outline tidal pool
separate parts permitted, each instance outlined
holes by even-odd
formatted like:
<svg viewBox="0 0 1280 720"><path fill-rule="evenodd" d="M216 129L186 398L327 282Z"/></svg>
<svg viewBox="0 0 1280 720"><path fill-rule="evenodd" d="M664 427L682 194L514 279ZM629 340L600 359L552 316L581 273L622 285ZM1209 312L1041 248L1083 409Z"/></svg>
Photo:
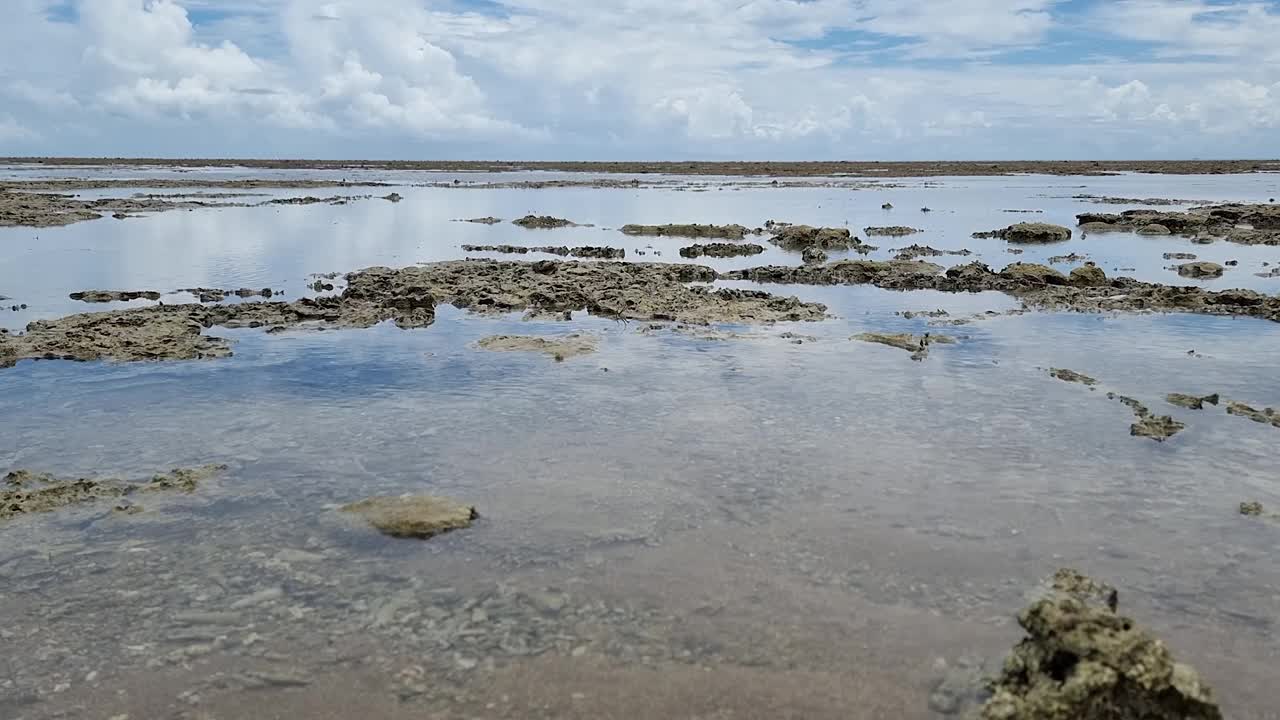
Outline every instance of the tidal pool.
<svg viewBox="0 0 1280 720"><path fill-rule="evenodd" d="M827 304L825 322L692 328L573 314L567 322L478 315L443 305L425 330L209 330L235 341L230 359L145 363L30 361L0 371L0 469L28 468L61 476L142 477L177 466L229 465L195 493L144 497L135 515L95 503L0 523L0 717L208 717L779 718L929 718L963 710L939 700L934 687L958 668L994 667L1022 633L1012 618L1042 577L1071 566L1118 586L1122 605L1211 682L1229 718L1274 718L1280 608L1280 521L1239 515L1243 500L1280 508L1274 461L1280 429L1225 412L1226 400L1280 408L1280 324L1254 319L1166 314L1022 313L1009 295L729 283ZM1073 198L1081 194L1259 202L1276 195L1277 175L951 178L800 189L699 178L696 188L480 189L417 187L432 175L381 173L403 201L185 211L51 228L0 228L0 325L17 331L30 320L152 303L87 305L67 298L80 289L272 288L303 297L314 273L463 258L462 243L625 247L628 259L678 263L686 239L623 237L621 224L679 222L762 224L769 219L833 226L911 225L925 231L907 238L870 238L877 260L910 243L973 251L990 266L1079 252L1112 274L1183 285L1161 253L1182 251L1239 264L1202 287L1280 291L1280 281L1253 274L1280 262L1280 249L1114 233L1008 254L1008 243L969 236L1025 219L1073 225L1075 213L1125 209ZM337 510L349 501L405 493L435 493L477 506L474 526L425 541L386 538ZM486 352L476 343L492 335L564 336L592 336L597 350L558 362L544 353ZM1128 433L1134 414L1107 393L1131 397L1187 426L1163 444ZM951 335L919 362L900 349L849 339L863 332ZM453 221L491 215L508 221L532 212L596 226L539 230ZM696 261L723 270L800 260L763 241L763 256ZM1164 402L1170 393L1220 394L1225 403L1194 412ZM1050 368L1068 368L1098 379L1095 388L1051 378Z"/></svg>

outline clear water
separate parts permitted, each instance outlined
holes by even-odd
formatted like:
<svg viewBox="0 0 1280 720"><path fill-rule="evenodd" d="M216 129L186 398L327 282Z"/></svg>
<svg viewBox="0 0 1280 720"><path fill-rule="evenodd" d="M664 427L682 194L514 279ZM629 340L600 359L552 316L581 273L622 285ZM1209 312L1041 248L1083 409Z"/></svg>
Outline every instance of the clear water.
<svg viewBox="0 0 1280 720"><path fill-rule="evenodd" d="M230 360L152 364L34 362L0 372L0 464L68 475L142 476L167 467L225 461L231 468L192 496L147 498L143 514L117 517L100 505L0 524L0 717L264 717L408 717L755 718L936 717L927 700L942 667L968 655L996 662L1020 634L1011 619L1041 576L1072 565L1121 587L1121 603L1212 682L1231 718L1275 718L1280 523L1238 516L1243 499L1280 507L1274 464L1279 431L1212 409L1196 412L1165 405L1166 392L1217 393L1259 407L1280 405L1280 326L1262 321L1178 315L1006 314L952 329L898 311L946 309L954 317L1017 308L1007 296L797 286L768 289L826 303L837 317L824 323L718 328L747 336L722 340L577 315L568 324L482 318L444 307L430 329L302 332L215 331L236 340ZM604 244L662 251L661 261L678 262L678 240L625 238L610 229L632 221L917 225L928 232L899 242L974 249L992 266L1013 260L1002 243L967 236L1028 217L1061 223L1094 206L1064 197L1077 193L1252 201L1276 195L1274 176L1124 178L959 178L889 189L561 190L443 190L403 187L404 202L180 212L52 229L0 229L0 292L30 308L0 315L9 326L91 308L65 298L71 290L267 286L301 294L309 273L459 257L461 243ZM1185 239L1108 235L1055 247L1043 254L1088 253L1104 267L1135 267L1138 278L1175 282L1159 255L1176 250L1242 261L1212 286L1278 287L1252 275L1280 249L1192 245ZM478 505L477 526L423 543L384 539L334 510L369 494L439 493ZM492 333L557 334L573 331L600 334L600 352L558 364L538 355L478 352L471 343ZM1104 396L1113 389L1189 424L1166 444L1129 436L1130 410ZM917 363L897 349L848 340L866 330L951 333L961 339ZM546 231L450 222L454 218L554 214L600 227ZM1100 378L1097 391L1048 378L1047 367L1068 367ZM797 260L772 248L761 257L707 262L723 268ZM226 614L212 625L190 622L188 612ZM1003 215L1001 208L1043 208L1042 216ZM779 336L787 330L815 337L799 346Z"/></svg>

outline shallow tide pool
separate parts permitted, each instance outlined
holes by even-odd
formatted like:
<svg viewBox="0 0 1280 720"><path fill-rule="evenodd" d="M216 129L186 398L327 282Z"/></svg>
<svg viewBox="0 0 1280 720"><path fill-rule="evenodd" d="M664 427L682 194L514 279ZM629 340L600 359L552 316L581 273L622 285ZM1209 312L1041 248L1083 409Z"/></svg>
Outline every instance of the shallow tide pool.
<svg viewBox="0 0 1280 720"><path fill-rule="evenodd" d="M1280 406L1280 325L1260 320L1186 315L1022 313L1011 296L890 291L867 287L764 286L769 292L827 304L826 322L702 328L609 320L580 313L559 323L477 315L445 306L426 330L211 330L235 341L231 359L154 363L24 362L0 372L0 466L66 475L141 478L172 467L225 462L229 469L190 495L154 495L128 516L98 504L0 523L0 718L294 717L693 718L932 718L962 712L934 690L958 668L995 667L1021 633L1013 618L1045 575L1072 566L1120 587L1120 604L1210 680L1229 718L1276 718L1280 653L1280 521L1239 515L1243 500L1280 508L1276 461L1280 429L1225 413L1225 404L1194 411L1166 404L1167 393L1216 394L1260 408ZM18 329L35 319L150 303L82 304L66 296L81 289L172 291L180 287L270 288L303 297L311 274L466 257L551 258L462 253L462 243L625 247L628 260L679 262L684 239L624 237L624 223L785 221L848 227L876 246L879 260L911 242L978 254L931 259L946 266L978 259L994 267L1079 252L1111 274L1182 285L1163 252L1240 263L1202 286L1280 292L1280 279L1255 276L1280 262L1280 249L1111 233L1009 255L1007 242L969 236L1026 219L1075 226L1075 213L1132 208L1075 199L1082 194L1261 202L1277 195L1277 175L949 178L842 187L777 188L731 181L705 189L456 189L413 186L436 178L381 173L403 201L181 211L53 228L0 228L0 326ZM431 492L477 505L475 526L423 542L385 538L336 509L361 497ZM560 362L536 353L486 353L474 343L491 334L562 335L573 331L599 337L598 352ZM1132 397L1188 426L1164 444L1129 435L1134 413L1107 393ZM901 349L849 339L862 332L926 332L954 337L917 362ZM489 215L509 220L532 212L596 226L545 230L454 222ZM720 270L800 261L760 239L759 257L697 260ZM861 227L906 224L925 231L907 238L866 238ZM1070 368L1098 379L1094 388L1049 377L1050 368Z"/></svg>

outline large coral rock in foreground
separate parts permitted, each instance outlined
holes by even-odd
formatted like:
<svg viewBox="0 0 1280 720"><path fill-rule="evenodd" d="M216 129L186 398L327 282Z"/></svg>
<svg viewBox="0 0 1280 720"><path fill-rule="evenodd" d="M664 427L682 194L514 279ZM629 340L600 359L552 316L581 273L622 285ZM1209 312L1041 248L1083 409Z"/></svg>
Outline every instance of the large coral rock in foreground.
<svg viewBox="0 0 1280 720"><path fill-rule="evenodd" d="M1000 676L991 686L993 694L980 711L983 720L1221 720L1222 716L1209 688L1191 667L1175 662L1166 645L1116 612L1117 596L1115 590L1095 582L1072 570L1062 570L1055 575L1050 593L1023 611L1017 619L1029 635L1015 647Z"/></svg>

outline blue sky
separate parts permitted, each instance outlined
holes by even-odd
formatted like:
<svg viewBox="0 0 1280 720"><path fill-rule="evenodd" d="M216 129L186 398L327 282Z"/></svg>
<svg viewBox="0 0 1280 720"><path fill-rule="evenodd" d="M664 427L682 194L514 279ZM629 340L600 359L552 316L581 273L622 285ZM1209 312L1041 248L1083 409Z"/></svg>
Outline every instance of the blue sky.
<svg viewBox="0 0 1280 720"><path fill-rule="evenodd" d="M1280 156L1280 8L1280 2L1206 0L668 0L163 0L11 0L0 32L0 154L599 159L717 158L802 159L1156 158Z"/></svg>

